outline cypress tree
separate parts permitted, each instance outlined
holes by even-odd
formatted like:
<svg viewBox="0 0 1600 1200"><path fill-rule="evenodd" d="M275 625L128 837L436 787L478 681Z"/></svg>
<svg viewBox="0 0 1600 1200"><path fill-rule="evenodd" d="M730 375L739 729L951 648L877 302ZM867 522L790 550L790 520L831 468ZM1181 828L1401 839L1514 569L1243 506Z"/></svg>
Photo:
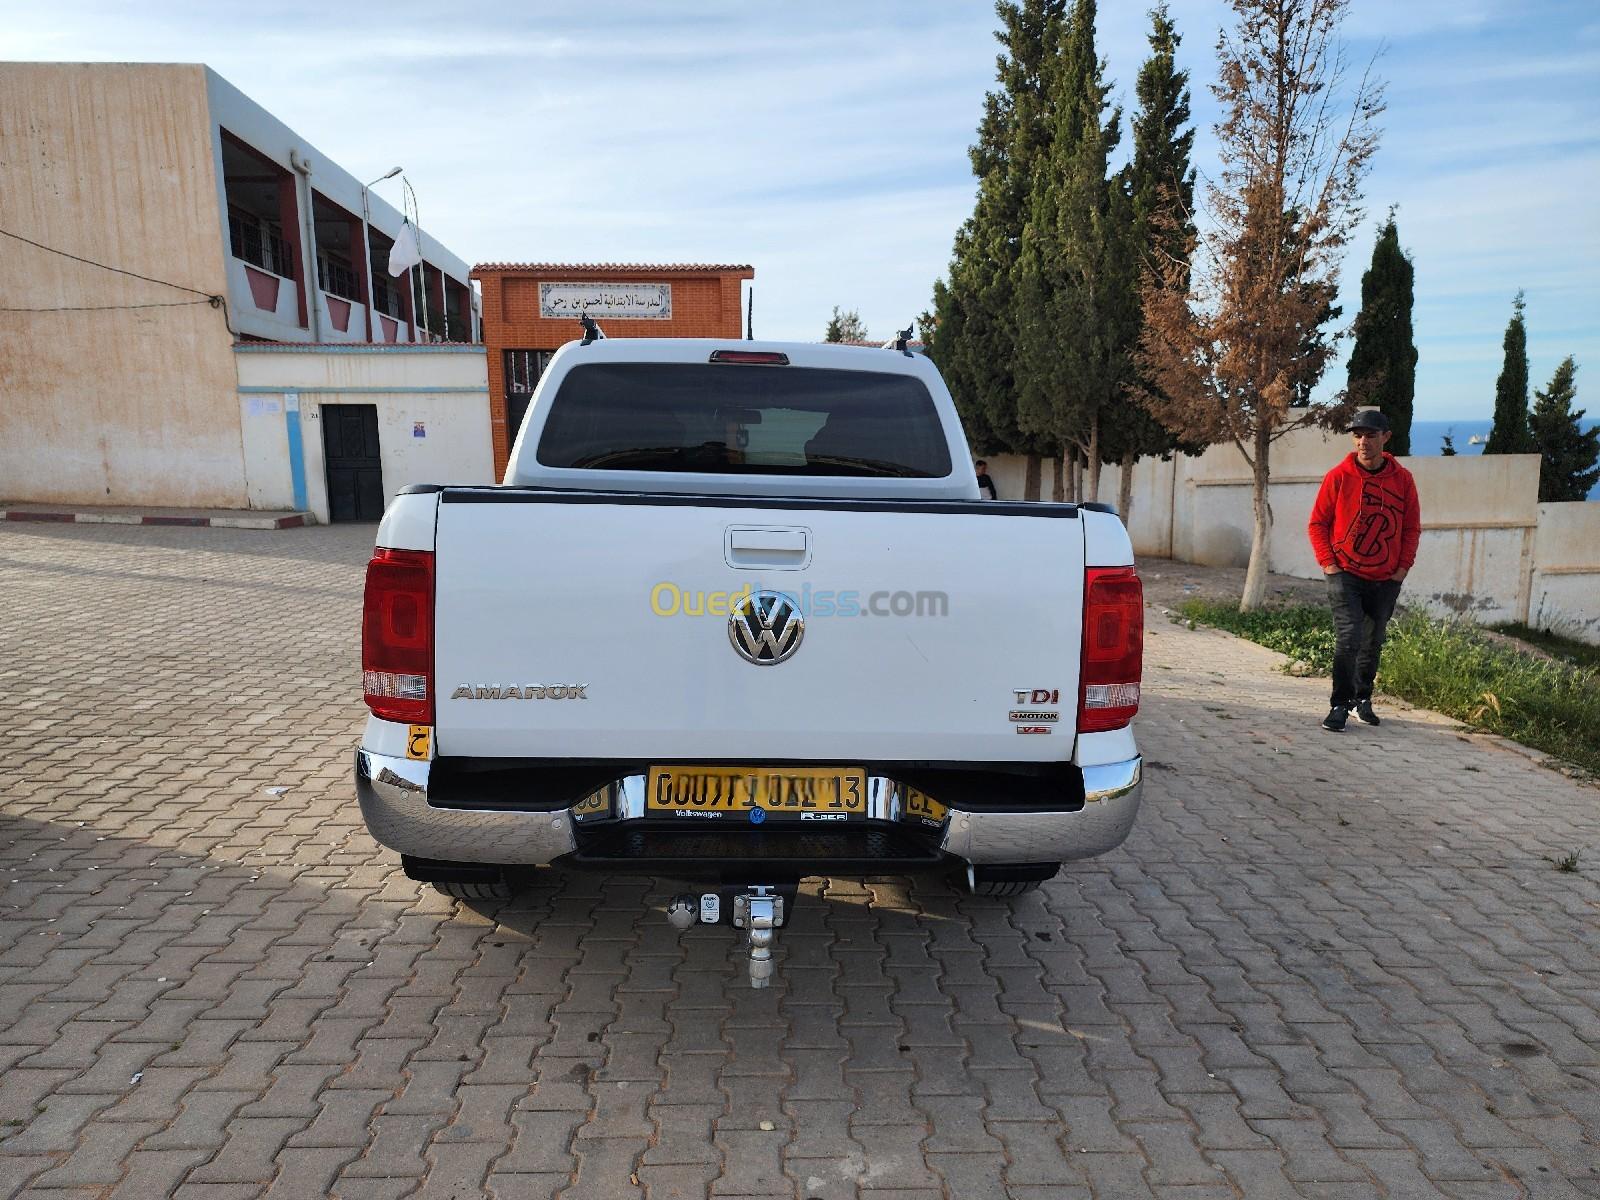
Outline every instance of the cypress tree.
<svg viewBox="0 0 1600 1200"><path fill-rule="evenodd" d="M1401 248L1392 208L1374 247L1371 265L1362 278L1362 306L1355 326L1356 338L1348 368L1348 387L1351 397L1381 409L1390 421L1393 434L1388 449L1395 456L1409 455L1417 354L1413 337L1414 266Z"/></svg>
<svg viewBox="0 0 1600 1200"><path fill-rule="evenodd" d="M1136 86L1138 108L1132 120L1133 156L1123 175L1133 224L1131 234L1137 273L1160 279L1163 263L1188 263L1196 232L1193 222L1195 172L1189 162L1196 131L1188 125L1191 115L1187 72L1176 68L1176 51L1182 40L1164 2L1151 11L1150 54L1139 70ZM1183 445L1133 398L1124 394L1113 408L1105 439L1108 459L1122 464L1121 515L1127 521L1131 507L1131 480L1134 461L1144 455L1169 456L1175 449L1196 450L1200 447ZM1134 393L1147 392L1155 385L1135 371L1132 380ZM1177 276L1174 286L1186 293L1189 282L1187 270ZM1142 331L1142 309L1137 319Z"/></svg>
<svg viewBox="0 0 1600 1200"><path fill-rule="evenodd" d="M1034 429L1024 433L1018 422L1013 277L1031 182L1048 135L1045 72L1059 45L1066 0L1001 1L995 7L1003 27L995 35L1004 50L997 58L998 89L987 94L977 142L968 153L980 186L973 213L956 234L947 283L936 284L931 319L923 322L929 353L944 374L972 443L984 449L1038 455L1051 452L1054 443Z"/></svg>
<svg viewBox="0 0 1600 1200"><path fill-rule="evenodd" d="M1145 257L1187 262L1195 231L1193 222L1195 173L1189 162L1196 131L1185 127L1191 119L1188 72L1176 69L1175 55L1181 40L1164 2L1151 12L1152 28L1147 36L1152 54L1141 67L1135 88L1139 106L1132 122L1134 152L1129 174L1129 186Z"/></svg>
<svg viewBox="0 0 1600 1200"><path fill-rule="evenodd" d="M1484 454L1519 453L1531 452L1533 448L1529 428L1528 399L1529 374L1524 316L1524 294L1519 290L1514 301L1514 312L1505 332L1503 343L1504 358L1502 370L1497 381L1493 426L1484 450Z"/></svg>
<svg viewBox="0 0 1600 1200"><path fill-rule="evenodd" d="M1531 438L1540 457L1539 502L1584 501L1600 477L1600 429L1583 430L1581 422L1586 410L1572 411L1576 363L1570 354L1558 367L1547 388L1536 393L1530 421Z"/></svg>
<svg viewBox="0 0 1600 1200"><path fill-rule="evenodd" d="M1103 414L1125 381L1138 314L1130 239L1131 219L1126 193L1107 180L1107 159L1120 140L1120 109L1104 122L1110 88L1095 47L1096 0L1074 0L1061 55L1051 65L1048 96L1052 136L1035 175L1015 278L1018 360L1022 367L1018 420L1022 429L1081 451L1087 462L1086 497L1095 497L1103 454L1101 439Z"/></svg>
<svg viewBox="0 0 1600 1200"><path fill-rule="evenodd" d="M834 306L832 315L825 328L824 341L828 343L853 342L863 342L869 340L868 332L856 309L842 311L838 306Z"/></svg>

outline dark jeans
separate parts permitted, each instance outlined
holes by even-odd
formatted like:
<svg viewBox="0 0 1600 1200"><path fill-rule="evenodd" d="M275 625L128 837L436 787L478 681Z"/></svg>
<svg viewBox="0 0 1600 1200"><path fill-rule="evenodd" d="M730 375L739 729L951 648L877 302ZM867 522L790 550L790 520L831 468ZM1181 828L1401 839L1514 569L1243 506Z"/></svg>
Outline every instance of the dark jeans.
<svg viewBox="0 0 1600 1200"><path fill-rule="evenodd" d="M1396 580L1368 580L1347 572L1327 576L1336 636L1331 706L1351 708L1359 701L1370 699L1387 625L1393 614L1402 585Z"/></svg>

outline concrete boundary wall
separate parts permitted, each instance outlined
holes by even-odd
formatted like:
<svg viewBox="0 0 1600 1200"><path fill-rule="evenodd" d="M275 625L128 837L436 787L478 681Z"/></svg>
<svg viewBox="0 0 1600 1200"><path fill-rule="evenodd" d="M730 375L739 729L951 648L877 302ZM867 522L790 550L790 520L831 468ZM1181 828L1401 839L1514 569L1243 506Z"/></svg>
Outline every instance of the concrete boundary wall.
<svg viewBox="0 0 1600 1200"><path fill-rule="evenodd" d="M1537 455L1453 456L1402 459L1417 481L1424 525L1416 565L1408 579L1407 597L1438 615L1461 614L1483 624L1518 621L1600 645L1600 503L1539 504ZM1236 446L1214 446L1198 457L1178 456L1167 462L1146 458L1135 464L1130 533L1137 553L1206 565L1246 566L1253 528L1250 467ZM1349 450L1347 437L1307 428L1286 436L1273 447L1271 501L1274 516L1269 565L1274 572L1308 578L1320 576L1306 536L1306 526L1322 477ZM991 472L1002 499L1023 499L1026 462L1021 456L987 455ZM1119 468L1107 465L1102 474L1098 499L1115 505L1119 494ZM1053 462L1044 461L1040 498L1049 500Z"/></svg>
<svg viewBox="0 0 1600 1200"><path fill-rule="evenodd" d="M1600 503L1592 502L1540 503L1534 541L1533 566L1530 579L1529 624L1594 644L1600 644Z"/></svg>

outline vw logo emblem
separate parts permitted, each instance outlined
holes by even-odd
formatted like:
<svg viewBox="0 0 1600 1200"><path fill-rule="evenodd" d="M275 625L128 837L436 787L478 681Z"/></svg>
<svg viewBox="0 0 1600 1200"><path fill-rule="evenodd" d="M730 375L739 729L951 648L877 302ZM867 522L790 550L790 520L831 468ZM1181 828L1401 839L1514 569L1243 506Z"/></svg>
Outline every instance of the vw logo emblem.
<svg viewBox="0 0 1600 1200"><path fill-rule="evenodd" d="M728 631L731 644L739 656L756 665L775 665L792 657L803 639L804 619L795 600L782 593L770 591L753 592L730 612Z"/></svg>

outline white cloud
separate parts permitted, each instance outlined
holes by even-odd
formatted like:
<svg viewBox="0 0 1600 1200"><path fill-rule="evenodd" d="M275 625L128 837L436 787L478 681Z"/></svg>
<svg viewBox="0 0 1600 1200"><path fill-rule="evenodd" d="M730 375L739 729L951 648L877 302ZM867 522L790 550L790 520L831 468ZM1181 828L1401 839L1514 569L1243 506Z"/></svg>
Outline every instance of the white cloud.
<svg viewBox="0 0 1600 1200"><path fill-rule="evenodd" d="M830 0L778 9L737 0L702 0L694 6L629 0L593 5L398 1L381 7L333 8L311 0L189 0L131 7L118 0L65 0L9 14L0 54L14 59L204 61L354 174L367 178L401 161L421 200L424 226L466 260L740 261L756 265L756 329L765 336L816 337L834 304L858 308L874 333L886 335L925 308L974 193L966 155L995 69L994 13L989 3L852 5ZM1585 0L1417 0L1400 8L1381 0L1355 0L1346 32L1355 65L1386 44L1378 70L1392 80L1386 137L1367 189L1372 215L1345 262L1346 320L1353 318L1377 218L1398 201L1402 236L1418 260L1419 412L1488 404L1511 294L1526 286L1535 365L1556 348L1600 362L1600 226L1593 197L1600 192L1600 31ZM1224 0L1173 0L1193 94L1197 164L1214 171L1213 45L1230 12ZM1118 101L1131 110L1149 4L1101 3L1099 37Z"/></svg>

